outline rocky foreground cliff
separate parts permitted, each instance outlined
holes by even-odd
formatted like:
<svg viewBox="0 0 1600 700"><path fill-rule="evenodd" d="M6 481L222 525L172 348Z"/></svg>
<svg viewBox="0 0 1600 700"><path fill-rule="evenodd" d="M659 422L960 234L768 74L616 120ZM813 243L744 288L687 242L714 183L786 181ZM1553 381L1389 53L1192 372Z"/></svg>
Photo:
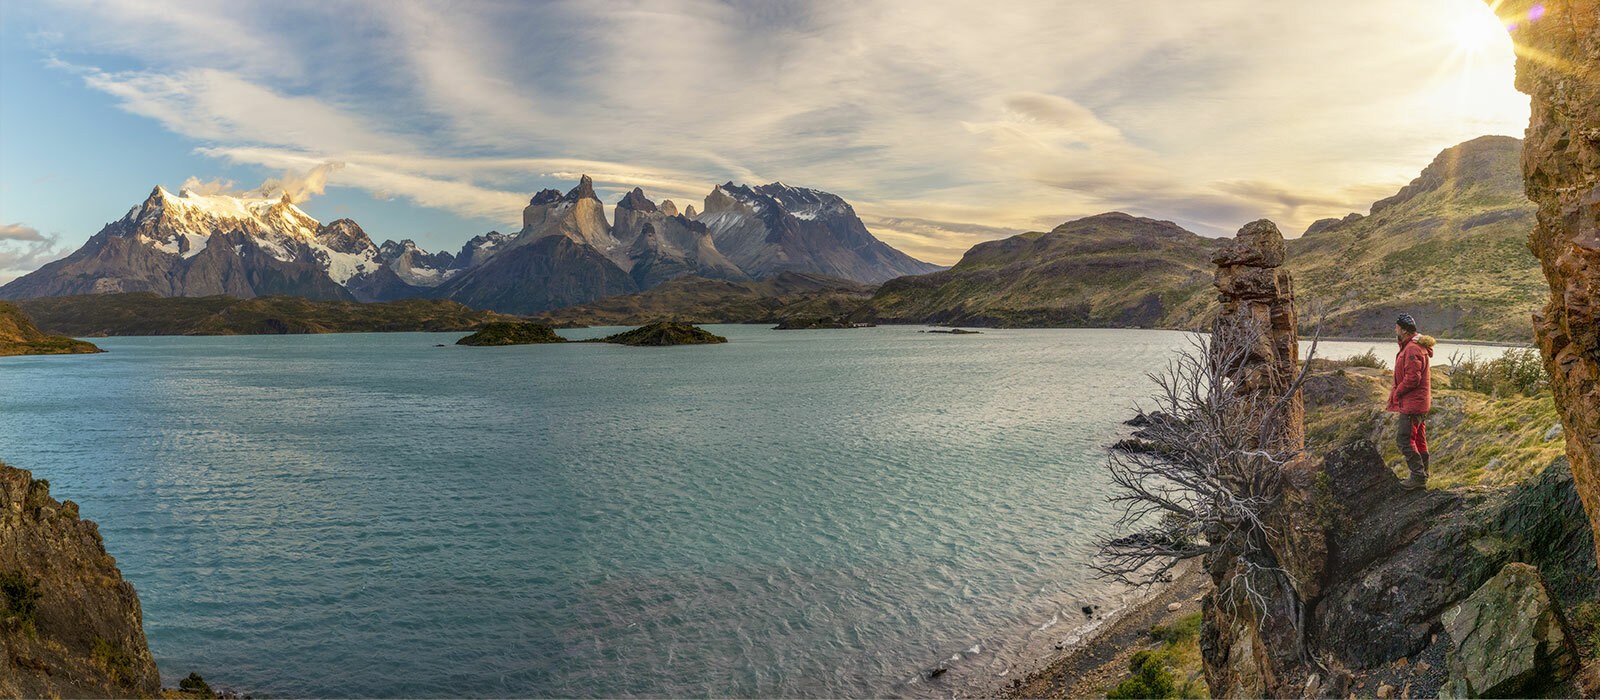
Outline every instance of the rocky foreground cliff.
<svg viewBox="0 0 1600 700"><path fill-rule="evenodd" d="M1573 474L1593 529L1600 533L1600 0L1516 0L1492 3L1509 28L1517 48L1516 88L1531 96L1532 111L1522 156L1522 169L1528 197L1538 206L1537 222L1528 241L1549 286L1549 297L1532 323L1564 425Z"/></svg>
<svg viewBox="0 0 1600 700"><path fill-rule="evenodd" d="M1295 281L1285 270L1285 242L1270 221L1249 224L1214 256L1221 305L1207 352L1227 390L1159 422L1168 437L1192 436L1203 447L1213 418L1245 415L1250 422L1236 449L1221 454L1214 470L1221 489L1176 517L1204 524L1203 538L1160 540L1155 550L1200 558L1213 583L1203 607L1199 644L1207 683L1214 697L1341 697L1372 694L1381 697L1557 697L1591 693L1581 667L1592 649L1593 617L1597 598L1595 544L1580 497L1584 485L1563 457L1515 487L1406 490L1371 439L1332 444L1309 441L1302 400L1307 386L1317 387L1321 403L1359 393L1360 381L1304 382L1296 321ZM1155 461L1206 466L1208 453L1182 439L1154 443ZM1145 532L1108 543L1107 555L1150 549ZM1204 515L1245 504L1248 523ZM1584 639L1573 617L1584 617ZM1251 409L1275 407L1257 417Z"/></svg>
<svg viewBox="0 0 1600 700"><path fill-rule="evenodd" d="M96 523L79 518L79 507L71 501L58 501L50 496L48 482L32 478L31 473L0 463L0 697L151 697L160 692L160 678L143 633L141 606L133 586L122 578L114 559L107 553Z"/></svg>

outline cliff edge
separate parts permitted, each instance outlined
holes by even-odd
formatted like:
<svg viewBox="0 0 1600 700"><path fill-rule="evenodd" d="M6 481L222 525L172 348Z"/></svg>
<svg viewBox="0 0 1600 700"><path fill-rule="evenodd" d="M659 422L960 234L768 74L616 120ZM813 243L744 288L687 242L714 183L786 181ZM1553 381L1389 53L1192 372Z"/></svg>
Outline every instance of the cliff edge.
<svg viewBox="0 0 1600 700"><path fill-rule="evenodd" d="M160 692L160 677L143 632L141 607L133 586L122 578L114 559L107 553L95 522L80 519L77 503L57 500L50 496L48 482L32 478L30 472L0 463L0 697L153 697Z"/></svg>

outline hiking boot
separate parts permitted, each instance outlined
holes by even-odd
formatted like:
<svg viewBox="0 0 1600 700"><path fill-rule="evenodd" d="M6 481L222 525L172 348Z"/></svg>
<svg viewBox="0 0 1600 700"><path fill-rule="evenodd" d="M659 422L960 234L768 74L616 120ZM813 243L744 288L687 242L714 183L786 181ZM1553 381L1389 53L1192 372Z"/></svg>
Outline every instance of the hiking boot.
<svg viewBox="0 0 1600 700"><path fill-rule="evenodd" d="M1421 490L1426 488L1426 476L1413 473L1408 479L1402 482L1402 487L1408 490Z"/></svg>

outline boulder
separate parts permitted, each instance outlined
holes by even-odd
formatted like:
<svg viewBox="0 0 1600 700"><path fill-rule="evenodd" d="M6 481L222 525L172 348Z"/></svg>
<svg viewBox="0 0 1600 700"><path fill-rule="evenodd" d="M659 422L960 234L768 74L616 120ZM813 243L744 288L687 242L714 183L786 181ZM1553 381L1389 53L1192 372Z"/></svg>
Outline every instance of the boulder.
<svg viewBox="0 0 1600 700"><path fill-rule="evenodd" d="M1445 612L1440 618L1452 644L1447 656L1450 678L1440 696L1449 697L1540 697L1573 675L1577 664L1577 653L1565 622L1537 568L1524 563L1510 563L1469 597Z"/></svg>

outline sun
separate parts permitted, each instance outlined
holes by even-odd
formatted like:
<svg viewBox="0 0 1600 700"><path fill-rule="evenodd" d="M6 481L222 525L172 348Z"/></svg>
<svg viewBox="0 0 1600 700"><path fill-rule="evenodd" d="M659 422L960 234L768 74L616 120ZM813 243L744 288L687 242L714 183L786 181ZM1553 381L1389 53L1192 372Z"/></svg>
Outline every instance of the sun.
<svg viewBox="0 0 1600 700"><path fill-rule="evenodd" d="M1474 11L1465 12L1456 19L1449 36L1455 50L1463 54L1475 55L1489 50L1509 40L1506 29L1489 8L1474 8Z"/></svg>

